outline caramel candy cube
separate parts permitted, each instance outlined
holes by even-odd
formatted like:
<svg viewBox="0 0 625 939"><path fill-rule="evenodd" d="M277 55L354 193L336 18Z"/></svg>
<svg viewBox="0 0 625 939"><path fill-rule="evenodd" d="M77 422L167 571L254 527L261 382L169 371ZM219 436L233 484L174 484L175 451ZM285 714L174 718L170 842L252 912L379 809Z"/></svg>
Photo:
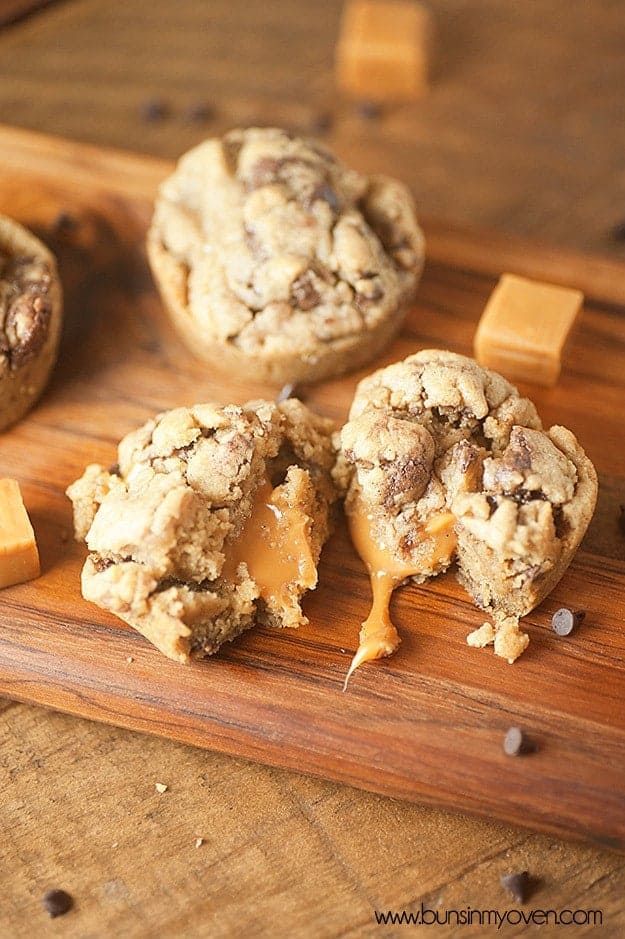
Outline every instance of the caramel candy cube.
<svg viewBox="0 0 625 939"><path fill-rule="evenodd" d="M419 3L408 0L348 0L344 9L336 55L336 77L339 88L351 95L376 101L415 99L426 93L428 82L428 64L431 29L431 17L429 11Z"/></svg>
<svg viewBox="0 0 625 939"><path fill-rule="evenodd" d="M23 503L19 486L15 479L0 479L0 588L24 582L39 576L40 572L39 557L32 526Z"/></svg>
<svg viewBox="0 0 625 939"><path fill-rule="evenodd" d="M501 373L509 379L550 386L557 382L561 367L561 356L564 345L583 303L582 291L531 280L510 274L503 274L491 296L483 313L474 338L474 355L480 364Z"/></svg>

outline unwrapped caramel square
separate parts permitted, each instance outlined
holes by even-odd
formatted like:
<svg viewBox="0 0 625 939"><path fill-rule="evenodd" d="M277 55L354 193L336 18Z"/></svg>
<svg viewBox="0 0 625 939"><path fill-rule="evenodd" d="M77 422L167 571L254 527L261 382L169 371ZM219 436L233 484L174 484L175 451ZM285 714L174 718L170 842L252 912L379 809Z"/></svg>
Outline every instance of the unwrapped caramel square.
<svg viewBox="0 0 625 939"><path fill-rule="evenodd" d="M502 275L484 310L474 338L474 355L480 364L501 373L509 379L550 386L556 383L560 374L562 350L583 303L582 291L531 280L507 273Z"/></svg>
<svg viewBox="0 0 625 939"><path fill-rule="evenodd" d="M13 479L0 479L0 588L2 588L27 581L39 576L40 572L39 557L32 526L22 500L19 484Z"/></svg>
<svg viewBox="0 0 625 939"><path fill-rule="evenodd" d="M408 0L348 0L344 8L336 54L336 77L339 88L351 95L376 101L410 99L418 98L424 94L428 85L428 66L432 30L430 13L422 4Z"/></svg>

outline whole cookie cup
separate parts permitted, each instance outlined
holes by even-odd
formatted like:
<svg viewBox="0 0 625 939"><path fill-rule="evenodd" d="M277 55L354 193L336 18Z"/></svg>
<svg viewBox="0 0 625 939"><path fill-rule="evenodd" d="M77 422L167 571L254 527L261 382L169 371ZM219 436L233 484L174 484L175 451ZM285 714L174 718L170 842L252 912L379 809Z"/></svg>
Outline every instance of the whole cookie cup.
<svg viewBox="0 0 625 939"><path fill-rule="evenodd" d="M25 228L7 217L0 216L0 431L19 420L33 405L44 389L56 359L62 321L62 295L54 257L46 247Z"/></svg>
<svg viewBox="0 0 625 939"><path fill-rule="evenodd" d="M233 130L222 139L208 140L182 157L174 174L162 184L148 238L148 255L157 284L175 326L195 354L212 365L239 375L277 383L323 379L356 368L373 358L399 329L421 272L424 249L411 195L403 184L383 176L367 177L347 168L316 142L295 138L280 129Z"/></svg>

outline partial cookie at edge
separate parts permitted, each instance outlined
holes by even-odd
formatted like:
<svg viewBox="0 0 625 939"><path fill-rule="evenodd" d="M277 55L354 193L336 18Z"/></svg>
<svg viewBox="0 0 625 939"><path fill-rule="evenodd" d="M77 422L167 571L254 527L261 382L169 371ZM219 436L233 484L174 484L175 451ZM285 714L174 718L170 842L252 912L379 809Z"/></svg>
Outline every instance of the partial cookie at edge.
<svg viewBox="0 0 625 939"><path fill-rule="evenodd" d="M54 256L32 233L11 219L0 215L0 431L19 420L34 404L44 390L56 360L62 322L62 293Z"/></svg>

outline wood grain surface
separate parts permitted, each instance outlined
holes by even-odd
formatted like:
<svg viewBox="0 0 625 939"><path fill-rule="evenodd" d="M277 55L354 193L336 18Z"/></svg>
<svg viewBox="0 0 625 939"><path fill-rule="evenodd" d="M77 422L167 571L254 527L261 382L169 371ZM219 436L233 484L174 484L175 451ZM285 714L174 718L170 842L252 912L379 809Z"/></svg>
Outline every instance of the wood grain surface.
<svg viewBox="0 0 625 939"><path fill-rule="evenodd" d="M12 25L39 11L54 2L58 2L58 0L3 0L0 4L0 28Z"/></svg>
<svg viewBox="0 0 625 939"><path fill-rule="evenodd" d="M564 375L556 389L530 389L546 423L561 422L573 427L601 473L600 507L576 560L558 588L528 619L531 648L514 667L465 645L465 635L484 620L449 574L426 586L402 588L394 600L395 618L404 640L396 656L358 671L344 695L341 686L368 602L368 582L341 523L323 554L319 587L306 603L310 625L297 631L254 630L210 660L184 668L169 661L120 621L82 600L78 581L84 550L67 537L72 525L64 490L88 462L114 462L116 440L157 411L201 400L235 401L276 393L275 389L214 374L189 357L168 326L146 269L142 247L155 184L164 164L4 129L0 131L0 161L11 184L0 186L0 208L42 234L57 254L67 295L68 329L55 379L39 408L3 437L0 473L19 478L41 547L43 574L37 581L3 591L0 601L5 625L0 640L0 690L9 696L283 767L294 768L389 795L463 809L616 848L625 848L625 638L621 620L625 589L624 541L617 525L619 491L625 477L622 404L625 382L625 319L599 277L595 290L584 258L557 252L560 281L576 285L580 275L589 291L583 320L570 348ZM453 264L446 262L446 231L439 226L416 303L401 334L381 361L392 362L419 348L438 345L469 353L476 322L502 265L492 238L482 246L491 268L475 271L467 262L482 236L452 234ZM345 418L356 382L366 371L307 389L308 403L339 422ZM550 613L563 603L589 611L584 628L566 641L549 630ZM502 735L510 724L521 724L536 744L536 753L516 760L503 756ZM542 272L543 254L530 244L504 245L505 268L516 271L515 255L526 273ZM60 210L71 213L76 226L54 231L54 220ZM623 276L614 264L613 280Z"/></svg>
<svg viewBox="0 0 625 939"><path fill-rule="evenodd" d="M499 0L430 0L439 41L431 92L419 105L386 109L378 120L367 120L333 92L332 55L342 0L278 0L262 5L240 0L152 0L147 16L145 0L64 0L0 33L0 120L85 141L172 158L207 135L256 120L307 130L329 115L324 137L335 148L348 147L361 168L391 171L411 185L423 213L466 226L479 225L541 241L625 257L625 245L610 236L625 214L624 23L622 0L543 0L539 3L503 3ZM179 939L183 937L344 937L420 935L485 936L484 928L384 927L375 924L373 909L482 908L505 910L516 904L499 885L500 875L528 868L539 882L528 907L602 909L604 928L571 927L571 935L622 937L625 933L625 864L609 850L563 842L488 820L381 797L348 787L25 705L4 708L0 722L0 812L3 889L0 893L0 933L8 939L59 934L70 939L124 935L125 939ZM50 923L40 904L43 890L59 886L72 890L76 910ZM471 251L471 264L488 264L487 242L481 239L478 258L462 232L456 239L445 224L445 251ZM169 108L166 119L148 124L139 116L144 101L157 95ZM199 121L187 118L190 105L208 102L213 114ZM535 926L506 927L505 935L534 936ZM157 779L170 784L164 797L154 792ZM429 225L429 249L435 248L435 230Z"/></svg>
<svg viewBox="0 0 625 939"><path fill-rule="evenodd" d="M353 147L363 170L392 172L410 184L422 212L455 224L486 226L577 248L611 251L623 257L624 247L610 240L610 230L625 216L625 102L623 97L625 29L622 0L542 0L538 3L495 0L429 0L437 32L430 93L418 103L385 108L378 120L368 120L336 92L332 62L343 0L274 0L270 3L251 3L247 0L152 0L147 14L145 0L65 0L3 35L0 59L0 121L84 141L174 158L208 135L259 122L310 132L325 118L324 138L338 149ZM143 105L156 98L168 107L163 121L142 120ZM200 102L210 106L210 115L202 121L190 120L188 111Z"/></svg>

